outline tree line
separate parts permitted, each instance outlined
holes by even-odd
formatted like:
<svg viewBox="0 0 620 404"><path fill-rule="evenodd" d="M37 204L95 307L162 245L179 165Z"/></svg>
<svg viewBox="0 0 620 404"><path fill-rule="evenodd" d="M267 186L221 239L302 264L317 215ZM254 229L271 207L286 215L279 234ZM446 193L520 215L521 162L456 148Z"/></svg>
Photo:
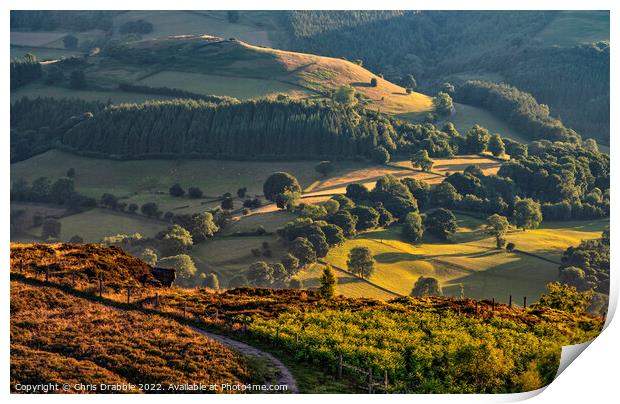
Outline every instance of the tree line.
<svg viewBox="0 0 620 404"><path fill-rule="evenodd" d="M539 139L558 140L566 141L580 138L577 133L565 127L561 121L550 116L549 107L538 103L532 95L521 91L514 87L503 83L499 84L485 81L470 80L459 86L455 93L456 101L481 107L488 110L503 119L516 129L528 136L533 140Z"/></svg>
<svg viewBox="0 0 620 404"><path fill-rule="evenodd" d="M315 101L285 99L240 101L228 98L213 97L206 100L180 99L116 105L65 99L57 101L52 98L21 99L11 107L11 127L14 132L12 161L18 161L45 150L53 145L92 156L127 159L153 157L206 157L248 159L346 157L371 159L379 163L387 163L393 154L410 155L423 148L432 157L450 156L459 153L480 153L488 149L495 155L503 155L503 141L477 125L463 137L451 123L439 128L430 123L415 124L366 110L361 106L349 107L328 101Z"/></svg>
<svg viewBox="0 0 620 404"><path fill-rule="evenodd" d="M240 102L225 102L217 104L196 100L180 100L152 101L141 104L124 104L107 107L89 119L79 123L64 133L59 142L68 148L101 156L113 156L125 158L176 156L192 156L249 159L282 157L293 158L314 158L322 156L370 156L375 147L382 144L389 150L396 150L395 138L399 136L387 118L374 117L362 110L300 100L255 100Z"/></svg>
<svg viewBox="0 0 620 404"><path fill-rule="evenodd" d="M10 63L10 89L14 90L20 87L40 78L42 74L41 64L33 54L27 54L22 57L12 59Z"/></svg>
<svg viewBox="0 0 620 404"><path fill-rule="evenodd" d="M281 20L290 34L286 49L354 60L361 59L367 68L383 75L391 81L404 84L401 80L411 73L417 78L421 91L436 93L446 80L459 85L463 80L461 74L475 71L501 75L502 80L532 94L540 101L551 106L552 110L579 133L609 142L609 91L610 51L608 42L570 46L555 47L540 41L538 34L559 15L555 11L332 11L309 10L286 12Z"/></svg>
<svg viewBox="0 0 620 404"><path fill-rule="evenodd" d="M95 10L11 10L10 15L10 25L11 29L28 29L36 31L50 31L60 29L71 31L86 31L96 29L107 31L111 30L113 25L113 17L123 12L108 10L103 11Z"/></svg>
<svg viewBox="0 0 620 404"><path fill-rule="evenodd" d="M106 107L105 103L94 101L87 101L75 98L69 99L57 99L49 97L41 97L33 98L23 97L12 103L10 111L11 141L11 162L21 161L55 147L61 134L82 120L90 117Z"/></svg>
<svg viewBox="0 0 620 404"><path fill-rule="evenodd" d="M195 99L216 103L225 102L233 102L237 101L235 98L226 96L207 95L195 93L179 89L166 87L154 87L143 85L137 85L126 83L122 83L118 85L119 90L129 92L145 94L165 95L178 98Z"/></svg>

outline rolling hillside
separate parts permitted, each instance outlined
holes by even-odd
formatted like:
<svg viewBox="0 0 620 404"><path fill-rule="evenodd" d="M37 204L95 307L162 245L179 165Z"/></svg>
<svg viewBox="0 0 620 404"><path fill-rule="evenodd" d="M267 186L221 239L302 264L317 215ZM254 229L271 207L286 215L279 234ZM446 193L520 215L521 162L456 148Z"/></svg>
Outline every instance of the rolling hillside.
<svg viewBox="0 0 620 404"><path fill-rule="evenodd" d="M467 299L448 299L439 297L399 298L384 302L371 299L354 299L338 296L326 300L314 291L278 290L243 288L223 291L169 288L158 289L157 303L152 303L153 289L136 287L129 304L123 294L108 288L101 298L80 283L75 287L57 275L47 282L36 280L31 270L21 271L12 264L11 301L12 382L72 381L80 376L98 382L108 378L113 382L160 383L164 386L201 381L206 384L269 383L273 376L253 360L249 360L205 336L211 335L231 346L244 346L255 351L266 348L292 368L303 392L324 392L327 387L339 392L350 391L346 384L365 386L364 378L349 370L342 380L328 380L337 370L339 353L347 364L364 369L373 369L374 374L381 377L379 386L392 393L431 392L515 392L536 389L551 382L556 372L561 346L583 342L595 337L602 326L602 318L541 305L524 308ZM35 369L28 360L38 355L48 359ZM86 247L73 247L87 259L92 259ZM14 258L19 259L25 250L14 250ZM67 246L57 245L51 248L61 252ZM33 311L33 301L38 301L37 309Z"/></svg>
<svg viewBox="0 0 620 404"><path fill-rule="evenodd" d="M251 45L238 40L207 36L183 35L134 42L114 47L101 54L89 57L83 67L89 87L103 100L118 97L118 84L125 83L141 86L173 88L206 95L225 95L243 99L285 94L294 97L325 97L329 91L345 84L355 87L370 108L390 113L420 113L432 110L432 98L419 93L407 94L404 88L385 80L355 63L340 59L286 51ZM12 99L33 94L28 85L12 94ZM50 95L63 96L56 86L49 86ZM47 91L46 86L38 88L37 93L44 96ZM369 81L374 77L377 81L377 87L371 87ZM136 100L145 99L137 93Z"/></svg>
<svg viewBox="0 0 620 404"><path fill-rule="evenodd" d="M377 291L376 285L398 294L409 295L416 280L421 276L437 278L441 284L444 295L458 297L462 283L466 298L489 299L508 303L510 294L515 299L522 299L525 295L531 303L545 291L546 283L558 281L558 269L563 251L568 247L578 245L581 240L598 238L608 224L607 220L543 224L540 229L509 232L507 240L516 244L518 252L509 252L495 249L493 238L486 233L483 220L457 214L459 230L451 241L439 241L428 234L420 244L412 244L402 238L399 226L362 233L330 251L324 260L338 268L347 269L347 254L353 247L368 247L376 261L376 271L369 279L372 284L357 281L359 287L364 286L363 295L381 299L385 292ZM316 284L321 273L314 269L304 271L302 278L309 284ZM345 281L341 280L337 288L341 293L349 295ZM525 255L521 251L535 255Z"/></svg>
<svg viewBox="0 0 620 404"><path fill-rule="evenodd" d="M233 384L244 384L256 380L253 370L245 358L217 342L209 339L173 321L133 311L126 312L81 298L52 287L41 287L19 281L11 281L11 385L28 384L67 383L68 389L62 392L80 393L76 386L80 383L93 384L98 389L108 384L133 385L135 389L121 392L135 393L174 392L169 386L195 383L208 385ZM153 383L153 390L159 389L154 385L161 384L162 391L149 391L148 385L142 392L139 386ZM236 392L219 390L210 392Z"/></svg>

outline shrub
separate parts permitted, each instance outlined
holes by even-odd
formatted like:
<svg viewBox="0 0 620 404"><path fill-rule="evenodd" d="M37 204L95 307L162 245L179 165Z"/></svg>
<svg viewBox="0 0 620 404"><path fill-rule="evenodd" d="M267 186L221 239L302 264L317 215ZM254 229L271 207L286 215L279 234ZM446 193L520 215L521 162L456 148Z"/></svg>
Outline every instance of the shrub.
<svg viewBox="0 0 620 404"><path fill-rule="evenodd" d="M171 268L176 270L176 278L175 282L179 283L182 286L193 286L194 280L197 270L195 265L191 257L185 254L181 254L162 258L158 261L158 266L164 268Z"/></svg>
<svg viewBox="0 0 620 404"><path fill-rule="evenodd" d="M188 190L188 196L193 199L203 198L203 191L198 187L189 187Z"/></svg>
<svg viewBox="0 0 620 404"><path fill-rule="evenodd" d="M169 194L174 197L181 197L185 195L185 190L179 185L181 184L176 183L169 188Z"/></svg>
<svg viewBox="0 0 620 404"><path fill-rule="evenodd" d="M289 282L288 287L294 289L303 289L304 287L303 282L301 279L297 278L291 278Z"/></svg>
<svg viewBox="0 0 620 404"><path fill-rule="evenodd" d="M205 279L204 282L204 286L210 288L215 289L219 289L220 286L219 281L217 274L212 272L213 273L207 274Z"/></svg>
<svg viewBox="0 0 620 404"><path fill-rule="evenodd" d="M84 239L80 236L78 235L73 235L69 241L69 243L74 244L82 244L84 243Z"/></svg>
<svg viewBox="0 0 620 404"><path fill-rule="evenodd" d="M372 161L378 164L385 164L389 162L391 157L390 154L386 148L382 146L379 146L372 150Z"/></svg>
<svg viewBox="0 0 620 404"><path fill-rule="evenodd" d="M231 288L235 288L245 286L249 283L246 277L242 275L237 275L230 279L229 283L229 287Z"/></svg>

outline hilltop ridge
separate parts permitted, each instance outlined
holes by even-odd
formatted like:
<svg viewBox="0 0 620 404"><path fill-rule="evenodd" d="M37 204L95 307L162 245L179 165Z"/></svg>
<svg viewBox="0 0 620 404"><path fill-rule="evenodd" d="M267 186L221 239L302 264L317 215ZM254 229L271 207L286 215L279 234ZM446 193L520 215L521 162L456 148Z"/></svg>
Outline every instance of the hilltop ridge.
<svg viewBox="0 0 620 404"><path fill-rule="evenodd" d="M344 85L351 85L363 96L368 108L392 114L429 112L433 110L432 97L414 92L408 94L404 88L391 82L355 63L344 59L334 58L251 45L233 38L225 39L208 35L179 35L120 44L111 47L98 55L88 58L87 75L104 84L111 85L129 82L133 84L155 87L167 87L204 94L244 98L271 97L282 94L297 98L319 98L327 96L330 91ZM371 79L378 81L376 86L371 86Z"/></svg>

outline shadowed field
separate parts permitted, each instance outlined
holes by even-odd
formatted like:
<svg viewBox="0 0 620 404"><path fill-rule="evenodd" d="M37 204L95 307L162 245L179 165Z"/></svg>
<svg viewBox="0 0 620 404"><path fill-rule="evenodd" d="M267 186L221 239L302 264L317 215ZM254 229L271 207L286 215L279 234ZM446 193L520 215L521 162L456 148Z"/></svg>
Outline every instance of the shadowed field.
<svg viewBox="0 0 620 404"><path fill-rule="evenodd" d="M347 268L347 254L353 247L369 247L377 263L375 272L368 280L393 292L408 295L419 276L433 277L439 280L447 296L458 296L460 292L459 284L463 284L466 297L479 299L494 298L498 301L507 302L510 295L535 299L544 292L546 284L557 280L559 261L563 252L567 247L579 244L580 240L597 238L608 225L608 220L543 224L542 229L511 232L507 237L508 241L516 243L516 249L539 255L546 259L557 261L557 264L518 252L510 252L495 249L494 239L485 233L482 221L467 216L457 215L459 228L457 233L450 242L441 242L427 235L422 243L413 245L401 239L400 226L363 233L330 251L325 260L339 268ZM367 287L365 293L378 297L372 287Z"/></svg>

